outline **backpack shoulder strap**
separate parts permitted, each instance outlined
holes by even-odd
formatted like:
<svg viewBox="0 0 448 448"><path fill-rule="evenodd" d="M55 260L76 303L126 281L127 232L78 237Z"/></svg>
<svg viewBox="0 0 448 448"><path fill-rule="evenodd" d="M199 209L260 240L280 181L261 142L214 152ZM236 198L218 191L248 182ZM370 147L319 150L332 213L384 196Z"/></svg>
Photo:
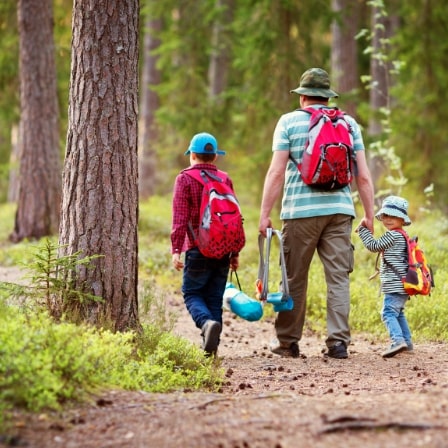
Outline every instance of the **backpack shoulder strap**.
<svg viewBox="0 0 448 448"><path fill-rule="evenodd" d="M199 169L192 167L183 170L182 172L199 181L204 185L208 182L208 178L214 180L218 182L224 182L227 180L228 176L226 172L220 170L216 170L216 172L203 169Z"/></svg>
<svg viewBox="0 0 448 448"><path fill-rule="evenodd" d="M297 108L296 111L302 111L311 114L318 112L326 113L326 111L328 111L339 114L345 115L346 114L342 110L337 107L333 107L327 106L317 108L309 106L308 107L302 108Z"/></svg>
<svg viewBox="0 0 448 448"><path fill-rule="evenodd" d="M182 171L182 173L186 174L190 177L196 180L202 184L205 185L206 179L205 181L204 176L203 174L204 170L202 170L191 168L187 168Z"/></svg>
<svg viewBox="0 0 448 448"><path fill-rule="evenodd" d="M408 254L410 251L410 245L411 239L405 230L401 229L393 229L403 235L406 241L408 249Z"/></svg>
<svg viewBox="0 0 448 448"><path fill-rule="evenodd" d="M299 111L309 113L307 114L312 114L312 113L314 109L315 108L311 108L310 107L306 108L299 108L295 109L295 111Z"/></svg>
<svg viewBox="0 0 448 448"><path fill-rule="evenodd" d="M409 236L405 230L401 228L397 229L393 229L396 231L402 234L406 239L407 241L409 238Z"/></svg>
<svg viewBox="0 0 448 448"><path fill-rule="evenodd" d="M408 257L409 257L410 251L410 240L408 235L407 232L402 229L393 229L403 235L406 241L408 253ZM397 269L386 260L383 255L383 262L392 270L393 270L396 275L400 278L401 278L401 276Z"/></svg>
<svg viewBox="0 0 448 448"><path fill-rule="evenodd" d="M228 177L228 174L226 172L219 170L217 170L217 175L222 181L226 181Z"/></svg>

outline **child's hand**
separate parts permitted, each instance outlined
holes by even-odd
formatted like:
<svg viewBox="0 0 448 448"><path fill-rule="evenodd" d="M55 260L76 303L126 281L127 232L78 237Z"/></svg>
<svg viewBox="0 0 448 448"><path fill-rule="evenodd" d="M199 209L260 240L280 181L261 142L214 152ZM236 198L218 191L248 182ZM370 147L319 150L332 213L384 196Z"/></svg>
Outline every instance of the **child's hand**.
<svg viewBox="0 0 448 448"><path fill-rule="evenodd" d="M172 256L172 263L174 268L178 271L179 271L184 268L184 263L181 261L179 253L174 253Z"/></svg>
<svg viewBox="0 0 448 448"><path fill-rule="evenodd" d="M239 255L232 255L230 258L230 268L232 271L236 271L238 269L239 265Z"/></svg>
<svg viewBox="0 0 448 448"><path fill-rule="evenodd" d="M354 229L355 233L358 233L360 228L364 226L363 225L361 222L355 229L355 231Z"/></svg>
<svg viewBox="0 0 448 448"><path fill-rule="evenodd" d="M362 227L364 227L370 230L373 235L373 222L368 222L365 217L364 219L362 219L358 226L355 229L355 233L359 233L359 229Z"/></svg>

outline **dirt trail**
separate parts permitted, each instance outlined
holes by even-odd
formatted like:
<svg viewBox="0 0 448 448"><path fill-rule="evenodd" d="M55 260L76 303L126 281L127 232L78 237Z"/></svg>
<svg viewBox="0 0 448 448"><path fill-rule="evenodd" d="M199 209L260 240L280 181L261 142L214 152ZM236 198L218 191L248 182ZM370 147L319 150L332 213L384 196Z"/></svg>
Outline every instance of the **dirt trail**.
<svg viewBox="0 0 448 448"><path fill-rule="evenodd" d="M355 334L346 360L325 359L322 355L324 340L308 334L300 343L301 357L297 359L284 359L270 354L268 344L273 335L273 321L247 322L236 318L229 312L225 312L224 330L219 355L226 374L226 382L221 393L197 393L151 394L140 392L111 392L97 398L96 402L57 414L51 413L32 416L17 414L15 424L16 442L33 448L62 447L66 448L147 447L267 448L326 447L336 448L407 447L443 448L448 446L448 344L416 344L414 354L401 354L386 360L379 355L385 346L368 337ZM193 325L179 299L169 305L180 314L175 331L196 343L200 343L199 331Z"/></svg>

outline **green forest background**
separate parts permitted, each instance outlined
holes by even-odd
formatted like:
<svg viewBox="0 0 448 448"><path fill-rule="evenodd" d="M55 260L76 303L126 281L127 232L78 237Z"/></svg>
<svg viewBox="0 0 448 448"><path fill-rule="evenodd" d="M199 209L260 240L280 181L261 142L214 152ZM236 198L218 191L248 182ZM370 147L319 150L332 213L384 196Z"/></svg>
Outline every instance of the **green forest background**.
<svg viewBox="0 0 448 448"><path fill-rule="evenodd" d="M155 193L164 195L170 192L176 172L188 163L183 154L193 133L204 131L212 132L229 154L219 162L222 169L230 170L243 205L259 205L263 178L270 160L272 132L279 115L298 107L298 96L289 94L289 90L296 87L301 74L309 67L320 66L331 72L331 25L350 11L346 8L338 17L332 10L332 2L325 0L295 2L286 0L232 1L232 19L224 29L223 41L230 50L227 73L227 87L217 98L209 99L207 74L212 47L213 24L223 13L222 2L213 0L141 1L141 41L145 34L145 17L160 19L163 23L157 55L161 81L154 87L160 101L155 115L158 128L157 140L150 142L157 156ZM360 1L352 0L358 7L357 12L359 25L356 70L359 74L359 87L343 93L336 103L340 108L355 103L355 116L365 129L364 136L370 161L381 159L381 172L375 179L378 198L390 191L409 197L412 215L418 215L421 207L436 206L446 214L448 178L445 173L448 167L445 97L448 85L448 38L448 3L428 0ZM18 36L15 0L4 0L0 5L0 167L0 202L6 201L10 168L11 134L20 117L18 62ZM60 146L62 160L65 147L70 69L71 22L72 1L54 0L54 22L60 115ZM382 135L368 135L367 126L375 112L369 105L370 83L370 63L375 58L389 64L387 108L382 111ZM372 31L372 10L375 6L383 15L392 15L399 20L394 34L382 42L388 51L374 54L368 37Z"/></svg>
<svg viewBox="0 0 448 448"><path fill-rule="evenodd" d="M356 23L356 56L341 74L342 80L356 73L354 84L346 90L341 79L331 87L342 94L335 104L351 111L363 127L368 160L375 178L377 206L386 193L400 194L410 199L411 235L418 234L436 274L436 287L432 296L412 298L406 311L415 341L447 341L448 289L446 248L448 176L444 176L448 165L445 99L448 85L448 2L432 0L316 0L295 1L283 0L141 0L141 71L148 59L143 50L149 17L162 25L157 33L159 44L154 52L160 77L157 85L140 84L140 95L148 88L157 93L158 103L154 111L156 131L150 142L155 157L154 188L151 198L141 198L139 206L139 245L140 319L146 327L138 341L130 334L99 333L99 342L91 343L91 327L82 332L69 324L54 327L40 312L32 319L6 304L10 297L8 290L0 304L2 352L0 372L0 411L18 405L37 410L82 397L81 391L90 391L95 387L106 385L134 390L166 391L184 388L216 387L222 379L203 359L202 352L169 334L173 322L165 322L165 294L180 297L181 274L172 269L169 247L171 190L176 173L189 162L183 154L193 134L203 131L214 133L227 155L218 161L220 168L230 172L243 209L247 239L238 272L244 291L253 296L258 270L258 222L262 185L271 157L272 132L280 115L298 107L298 96L288 93L297 86L302 73L310 67L323 67L335 79L333 55L336 49L344 54L344 47L334 48L334 24ZM19 42L17 19L17 0L0 1L0 266L38 265L41 260L34 252L34 242L25 240L17 244L5 244L13 227L15 203L7 203L10 174L17 168L11 159L12 137L20 119ZM358 237L354 237L356 264L351 283L351 327L381 340L387 337L379 315L381 304L377 282L367 281L374 270L375 256L363 248ZM71 0L54 0L54 36L56 52L61 161L65 153L71 53ZM326 295L322 287L323 271L318 259L314 259L310 271L306 328L325 334ZM219 66L226 78L224 91L210 96L209 73L211 60L217 49L214 34L217 22L222 25L219 44L226 48L226 57ZM372 37L374 14L395 22L393 33L384 35L374 47ZM388 67L385 84L378 84L372 73L372 62ZM381 89L383 106L372 105L372 92ZM336 4L345 6L338 15L333 11ZM372 133L371 124L376 120L381 126ZM223 20L229 10L232 18ZM4 414L0 412L0 431ZM42 293L37 289L39 303Z"/></svg>

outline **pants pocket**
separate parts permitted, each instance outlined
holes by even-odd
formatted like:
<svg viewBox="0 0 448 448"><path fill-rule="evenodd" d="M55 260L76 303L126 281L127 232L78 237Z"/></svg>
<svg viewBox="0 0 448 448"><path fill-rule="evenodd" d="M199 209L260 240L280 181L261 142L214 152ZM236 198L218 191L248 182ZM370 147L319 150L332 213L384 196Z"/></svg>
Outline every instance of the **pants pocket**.
<svg viewBox="0 0 448 448"><path fill-rule="evenodd" d="M188 251L186 255L185 264L185 269L190 276L196 277L202 274L206 271L207 267L207 260L199 251L193 250Z"/></svg>
<svg viewBox="0 0 448 448"><path fill-rule="evenodd" d="M350 244L349 256L348 265L348 273L352 273L354 269L354 252L355 248L353 244Z"/></svg>

